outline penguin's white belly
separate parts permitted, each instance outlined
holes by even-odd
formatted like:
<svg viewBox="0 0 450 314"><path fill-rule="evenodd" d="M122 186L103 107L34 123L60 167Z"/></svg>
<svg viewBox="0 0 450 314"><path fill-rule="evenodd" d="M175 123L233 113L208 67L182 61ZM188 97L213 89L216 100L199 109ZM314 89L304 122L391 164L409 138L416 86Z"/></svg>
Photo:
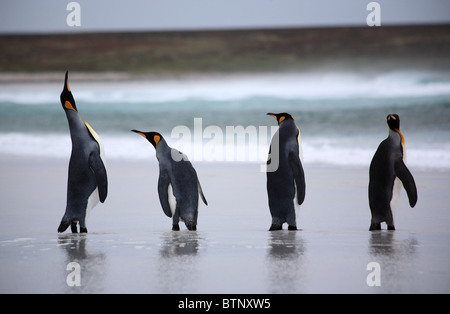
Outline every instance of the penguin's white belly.
<svg viewBox="0 0 450 314"><path fill-rule="evenodd" d="M170 183L168 186L168 198L169 206L171 210L172 214L172 216L174 215L176 207L176 199L174 195L172 186Z"/></svg>
<svg viewBox="0 0 450 314"><path fill-rule="evenodd" d="M85 219L87 222L88 216L89 218L90 213L95 206L97 206L100 201L98 187L96 187L89 197L88 200ZM106 165L104 162L105 159L103 146L98 135L86 121L84 121L85 125L87 126L89 131L92 135L98 144L99 146L100 153L100 157L106 170Z"/></svg>
<svg viewBox="0 0 450 314"><path fill-rule="evenodd" d="M300 136L301 137L299 128L296 129L298 129L298 133L297 140L299 151L299 157L302 164L303 166L303 154L301 142Z"/></svg>
<svg viewBox="0 0 450 314"><path fill-rule="evenodd" d="M296 220L297 220L299 216L300 210L301 205L299 205L297 199L298 199L297 192L297 186L294 179L294 185L295 191L294 202L295 208ZM299 150L299 158L303 166L304 161L303 160L303 153L301 144L300 139L300 130L297 138Z"/></svg>
<svg viewBox="0 0 450 314"><path fill-rule="evenodd" d="M402 183L399 178L395 178L394 182L392 200L391 198L390 206L393 218L395 217L399 196L403 186Z"/></svg>
<svg viewBox="0 0 450 314"><path fill-rule="evenodd" d="M296 217L296 221L298 219L300 211L301 205L298 204L298 202L297 187L295 182L294 180L295 195L294 196L294 205Z"/></svg>
<svg viewBox="0 0 450 314"><path fill-rule="evenodd" d="M86 214L85 219L86 221L91 211L99 202L99 194L97 186L94 191L91 194L88 199L86 210Z"/></svg>

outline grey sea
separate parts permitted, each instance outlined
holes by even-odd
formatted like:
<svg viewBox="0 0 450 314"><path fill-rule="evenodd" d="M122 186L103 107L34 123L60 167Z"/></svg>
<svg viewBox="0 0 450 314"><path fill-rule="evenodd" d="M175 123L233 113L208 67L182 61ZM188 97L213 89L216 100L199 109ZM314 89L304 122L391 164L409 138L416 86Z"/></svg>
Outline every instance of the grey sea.
<svg viewBox="0 0 450 314"><path fill-rule="evenodd" d="M387 136L386 116L391 113L400 114L401 129L406 140L409 165L423 169L450 169L450 71L417 71L395 70L386 73L368 72L338 72L285 73L254 75L205 76L155 80L94 82L74 81L70 83L81 117L90 123L104 141L108 158L142 160L154 154L132 135L131 129L158 131L168 138L170 143L181 148L193 161L222 161L265 162L270 138L276 127L276 122L266 112L290 112L301 130L305 162L341 165L367 165L380 141ZM60 83L4 83L0 85L0 154L66 158L70 153L67 122L59 101L64 73Z"/></svg>

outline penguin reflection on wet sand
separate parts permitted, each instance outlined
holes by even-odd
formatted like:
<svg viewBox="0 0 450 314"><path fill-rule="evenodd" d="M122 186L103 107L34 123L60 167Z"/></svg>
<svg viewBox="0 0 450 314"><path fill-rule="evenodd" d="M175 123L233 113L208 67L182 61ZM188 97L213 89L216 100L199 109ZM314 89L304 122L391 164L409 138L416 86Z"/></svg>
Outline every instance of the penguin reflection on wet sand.
<svg viewBox="0 0 450 314"><path fill-rule="evenodd" d="M369 172L369 184L368 188L369 198L369 203L372 217L369 231L381 230L381 222L386 222L388 230L395 230L394 221L394 215L402 185L405 189L409 199L409 203L411 207L415 207L417 200L417 191L414 179L412 175L405 164L406 160L405 141L400 129L400 117L396 114L389 114L387 117L387 122L389 129L389 134L387 138L381 142L371 162Z"/></svg>
<svg viewBox="0 0 450 314"><path fill-rule="evenodd" d="M272 217L272 223L269 231L280 230L286 221L288 225L288 230L297 230L296 219L296 213L294 203L300 205L304 202L306 183L301 158L302 153L300 141L300 130L296 125L293 117L287 113L267 113L275 118L279 124L279 128L273 137L270 145L269 156L267 163L267 189L270 212Z"/></svg>
<svg viewBox="0 0 450 314"><path fill-rule="evenodd" d="M103 203L107 196L108 184L106 168L103 162L103 149L99 137L89 124L81 119L68 83L68 73L66 71L64 87L60 96L60 100L68 121L72 145L72 150L70 158L68 173L67 200L65 213L58 228L58 232L64 232L70 224L72 233L77 233L77 221L80 226L80 232L87 232L86 221L90 211L97 205L99 201Z"/></svg>
<svg viewBox="0 0 450 314"><path fill-rule="evenodd" d="M198 207L199 194L206 206L208 205L203 192L195 170L186 155L177 150L170 147L160 133L154 132L143 132L136 130L131 131L139 134L148 140L155 148L157 158L159 162L159 167L158 192L161 205L165 214L173 220L173 225L172 230L176 231L180 230L179 225L179 220L183 221L188 229L195 231L197 227Z"/></svg>

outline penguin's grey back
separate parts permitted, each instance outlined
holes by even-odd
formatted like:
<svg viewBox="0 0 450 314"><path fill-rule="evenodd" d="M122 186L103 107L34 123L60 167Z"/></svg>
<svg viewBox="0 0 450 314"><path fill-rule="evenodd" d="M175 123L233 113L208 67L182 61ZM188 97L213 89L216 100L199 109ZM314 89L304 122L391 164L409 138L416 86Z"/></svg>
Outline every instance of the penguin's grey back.
<svg viewBox="0 0 450 314"><path fill-rule="evenodd" d="M160 171L166 170L170 178L170 182L177 204L182 207L188 206L197 209L198 205L199 192L198 189L198 179L197 174L190 161L178 151L169 147L170 153L166 151L164 160L160 159ZM178 153L180 158L175 157Z"/></svg>
<svg viewBox="0 0 450 314"><path fill-rule="evenodd" d="M394 170L395 160L403 159L403 149L401 143L401 137L397 133L390 131L389 135L386 139L381 142L376 151L370 165L370 184L374 185L378 185L378 182L382 182L384 184L380 186L388 185L387 188L392 190L391 183L395 178L395 168Z"/></svg>
<svg viewBox="0 0 450 314"><path fill-rule="evenodd" d="M402 140L400 135L394 131L390 130L387 138L381 142L376 151L369 167L369 204L372 211L372 214L375 220L383 221L387 219L387 215L393 215L396 209L397 201L402 185L400 180L396 176L395 165L397 160L403 160L403 153ZM391 208L391 213L386 209Z"/></svg>
<svg viewBox="0 0 450 314"><path fill-rule="evenodd" d="M269 197L273 195L278 200L285 198L286 202L292 203L295 193L294 176L293 171L289 163L289 154L292 153L299 154L297 138L296 136L298 129L293 120L285 120L280 126L273 138L270 149L271 151L271 163L275 162L278 166L275 171L267 171L267 188Z"/></svg>
<svg viewBox="0 0 450 314"><path fill-rule="evenodd" d="M297 135L298 129L295 124L294 120L285 120L280 126L273 138L270 147L271 154L271 158L278 158L278 160L271 160L271 162L278 162L278 167L281 171L279 173L283 172L284 170L288 170L291 172L288 161L290 151L294 153L299 154L299 145ZM268 171L267 173L268 177L270 173L275 171Z"/></svg>

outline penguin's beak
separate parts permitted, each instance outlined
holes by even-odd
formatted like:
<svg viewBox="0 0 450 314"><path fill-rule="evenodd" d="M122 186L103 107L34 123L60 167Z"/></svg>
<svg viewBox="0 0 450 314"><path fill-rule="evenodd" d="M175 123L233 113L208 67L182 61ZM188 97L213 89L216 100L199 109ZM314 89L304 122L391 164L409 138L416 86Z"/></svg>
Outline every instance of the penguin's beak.
<svg viewBox="0 0 450 314"><path fill-rule="evenodd" d="M69 86L68 79L68 71L66 71L65 76L64 87L62 92L60 96L61 103L65 109L69 109L78 112L76 107L74 98L73 97Z"/></svg>
<svg viewBox="0 0 450 314"><path fill-rule="evenodd" d="M68 71L66 71L65 76L65 83L64 88L69 92L71 92L68 82Z"/></svg>
<svg viewBox="0 0 450 314"><path fill-rule="evenodd" d="M131 130L131 131L136 133L144 137L144 138L148 138L147 137L143 132L136 130L132 129L134 130Z"/></svg>
<svg viewBox="0 0 450 314"><path fill-rule="evenodd" d="M269 115L273 117L277 120L278 125L280 125L280 124L284 119L283 115L280 119L279 119L277 115L273 113L267 113L267 115Z"/></svg>

